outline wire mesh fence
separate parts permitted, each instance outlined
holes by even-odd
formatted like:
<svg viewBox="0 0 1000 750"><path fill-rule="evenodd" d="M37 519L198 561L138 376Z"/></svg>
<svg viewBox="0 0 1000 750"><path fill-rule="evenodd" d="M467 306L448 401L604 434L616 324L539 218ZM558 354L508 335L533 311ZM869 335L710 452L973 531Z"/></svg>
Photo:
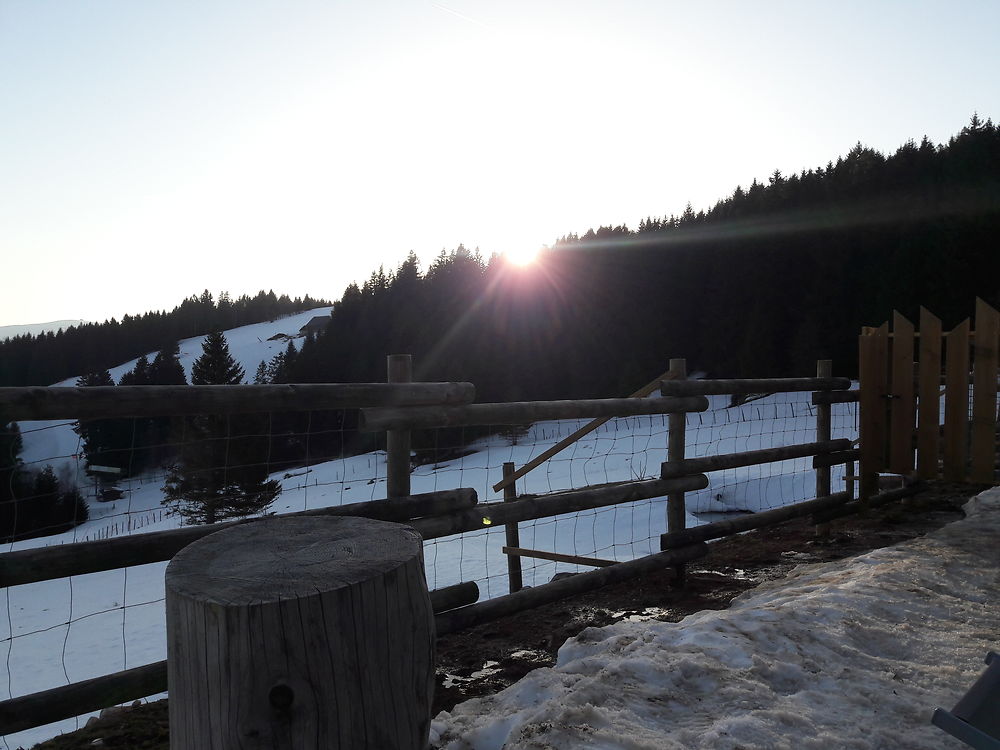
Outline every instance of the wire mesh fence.
<svg viewBox="0 0 1000 750"><path fill-rule="evenodd" d="M219 517L245 507L235 502L249 487L248 476L278 488L264 513L288 513L386 497L387 462L384 432L366 435L355 430L356 411L283 414L273 413L226 419L206 430L190 419L178 419L158 430L150 419L117 420L122 443L98 456L88 452L85 430L69 420L20 424L19 480L51 473L57 488L20 494L9 471L4 551L118 537L176 528L186 520L168 501L170 483L186 470L193 486L216 485ZM0 699L11 698L165 659L164 562L10 587L0 593L0 658L4 662ZM503 463L521 466L585 424L588 420L559 420L526 425L425 430L414 432L411 491L421 493L457 488L475 488L482 504L503 499L492 487L503 478ZM613 418L516 482L518 495L536 495L657 478L667 454L668 415ZM522 548L614 561L627 560L659 551L659 536L665 531L666 499L661 497L519 523ZM781 393L734 404L728 396L710 396L710 409L686 416L686 456L699 457L815 441L817 413L808 393ZM687 494L688 526L709 522L724 514L765 510L814 497L816 482L809 457L711 473L708 488ZM478 582L483 599L508 593L504 526L486 524L479 530L425 542L425 565L429 588L436 589L463 581ZM76 491L81 499L68 519L29 526L24 508L42 501L57 503L62 495ZM522 563L524 585L538 586L559 573L587 569L573 564L524 556ZM833 405L833 438L857 439L857 404ZM78 726L79 719L3 738L8 750ZM833 483L843 482L843 467L834 467Z"/></svg>

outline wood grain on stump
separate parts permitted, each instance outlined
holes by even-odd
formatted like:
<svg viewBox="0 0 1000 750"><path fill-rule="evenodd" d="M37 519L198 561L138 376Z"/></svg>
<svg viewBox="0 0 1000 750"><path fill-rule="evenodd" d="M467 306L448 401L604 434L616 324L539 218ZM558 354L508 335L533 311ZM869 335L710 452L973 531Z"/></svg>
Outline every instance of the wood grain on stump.
<svg viewBox="0 0 1000 750"><path fill-rule="evenodd" d="M166 591L171 748L199 749L258 748L424 748L427 742L433 686L434 620L423 572L422 538L407 526L361 518L268 518L256 523L228 528L195 542L173 558L166 571Z"/></svg>

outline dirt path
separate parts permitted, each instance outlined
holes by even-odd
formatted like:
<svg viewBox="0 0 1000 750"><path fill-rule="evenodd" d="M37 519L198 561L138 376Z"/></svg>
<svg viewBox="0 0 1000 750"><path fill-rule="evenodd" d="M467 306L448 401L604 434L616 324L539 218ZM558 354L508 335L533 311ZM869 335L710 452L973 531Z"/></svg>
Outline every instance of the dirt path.
<svg viewBox="0 0 1000 750"><path fill-rule="evenodd" d="M558 646L587 627L601 626L626 619L653 619L675 621L700 610L726 608L734 597L764 581L782 577L795 565L840 559L920 536L962 516L961 505L983 487L960 484L932 483L928 489L911 499L909 506L892 505L863 516L853 516L831 522L829 535L818 539L807 521L797 521L712 543L712 554L690 565L685 587L674 587L670 573L659 573L531 610L438 639L438 679L434 708L435 714L471 697L493 693L513 683L535 668L554 664ZM35 746L40 750L78 750L95 747L94 740L101 739L104 747L162 750L168 749L166 700L124 711L78 731Z"/></svg>

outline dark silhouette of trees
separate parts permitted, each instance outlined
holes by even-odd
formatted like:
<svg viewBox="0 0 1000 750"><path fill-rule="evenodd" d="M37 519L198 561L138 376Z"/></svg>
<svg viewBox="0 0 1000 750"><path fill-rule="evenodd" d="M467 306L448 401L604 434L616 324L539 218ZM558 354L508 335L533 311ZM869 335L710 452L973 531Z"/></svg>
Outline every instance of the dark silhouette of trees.
<svg viewBox="0 0 1000 750"><path fill-rule="evenodd" d="M164 489L164 504L188 523L211 523L228 518L250 515L268 508L281 491L277 481L267 480L269 436L267 415L197 415L184 420L183 439L176 465L169 470ZM244 369L233 359L223 334L217 331L208 335L202 345L202 354L192 365L192 385L238 385L244 381Z"/></svg>
<svg viewBox="0 0 1000 750"><path fill-rule="evenodd" d="M113 319L100 323L88 323L38 335L22 335L0 341L0 386L49 385L83 373L103 370L137 357L167 341L173 342L219 330L265 321L317 307L329 305L328 301L307 296L292 298L269 291L261 291L253 297L243 295L234 300L224 291L216 301L207 289L199 295L189 297L171 311L155 311L136 316L126 315L120 321Z"/></svg>

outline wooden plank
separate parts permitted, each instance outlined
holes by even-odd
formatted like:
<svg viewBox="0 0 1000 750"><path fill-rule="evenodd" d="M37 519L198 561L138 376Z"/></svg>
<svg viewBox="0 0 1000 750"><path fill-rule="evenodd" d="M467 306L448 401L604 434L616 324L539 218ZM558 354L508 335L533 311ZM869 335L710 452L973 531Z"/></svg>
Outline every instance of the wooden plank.
<svg viewBox="0 0 1000 750"><path fill-rule="evenodd" d="M81 542L0 553L0 587L5 587L168 560L190 543L224 528L261 519L252 518L224 523L181 528L95 541ZM285 516L311 516L344 515L367 517L393 521L404 521L472 507L479 501L474 489L459 489L426 493L393 500L367 501L292 513Z"/></svg>
<svg viewBox="0 0 1000 750"><path fill-rule="evenodd" d="M584 419L606 416L612 417L706 411L709 406L707 399L702 396L680 398L629 399L623 398L470 404L461 406L393 407L366 409L361 411L359 429L368 432L407 428L411 429L475 425L516 425L556 419Z"/></svg>
<svg viewBox="0 0 1000 750"><path fill-rule="evenodd" d="M993 485L995 481L997 438L997 407L998 341L1000 334L1000 313L978 297L976 303L976 335L974 342L973 399L971 441L971 460L970 479L974 482Z"/></svg>
<svg viewBox="0 0 1000 750"><path fill-rule="evenodd" d="M681 380L664 381L660 390L662 396L722 395L739 394L849 390L852 382L847 378L825 377L827 378L786 378L752 379Z"/></svg>
<svg viewBox="0 0 1000 750"><path fill-rule="evenodd" d="M943 442L944 478L950 481L964 481L966 477L967 440L969 401L968 379L970 355L970 341L969 337L970 321L967 319L946 335L946 355L945 418Z"/></svg>
<svg viewBox="0 0 1000 750"><path fill-rule="evenodd" d="M0 387L0 411L12 420L89 419L202 414L250 413L274 411L312 411L349 409L376 406L412 406L438 404L462 404L474 401L475 389L471 383L423 383L401 384L379 383L323 384L152 386L38 387Z"/></svg>
<svg viewBox="0 0 1000 750"><path fill-rule="evenodd" d="M940 429L940 401L942 330L941 321L928 310L920 307L920 336L918 382L917 466L917 476L926 479L936 479L939 474Z"/></svg>
<svg viewBox="0 0 1000 750"><path fill-rule="evenodd" d="M614 417L602 417L594 420L571 434L543 452L518 469L509 477L505 477L491 488L497 492L514 482L596 429L597 429ZM674 374L669 370L645 386L630 394L629 398L646 398L660 388L661 381L673 379Z"/></svg>
<svg viewBox="0 0 1000 750"><path fill-rule="evenodd" d="M504 546L501 551L512 558L527 557L594 567L605 567L617 564L617 561L551 552L547 551L526 549L518 547Z"/></svg>
<svg viewBox="0 0 1000 750"><path fill-rule="evenodd" d="M914 463L913 434L915 426L914 357L914 325L896 310L893 314L893 331L895 335L892 342L890 379L891 385L889 445L889 470L896 474L907 475L913 473Z"/></svg>
<svg viewBox="0 0 1000 750"><path fill-rule="evenodd" d="M885 438L885 398L886 394L885 379L885 365L887 324L870 334L859 336L860 417L859 423L861 475L862 479L860 492L863 497L874 493L874 476L885 468L884 442ZM863 477L872 477L869 482Z"/></svg>

